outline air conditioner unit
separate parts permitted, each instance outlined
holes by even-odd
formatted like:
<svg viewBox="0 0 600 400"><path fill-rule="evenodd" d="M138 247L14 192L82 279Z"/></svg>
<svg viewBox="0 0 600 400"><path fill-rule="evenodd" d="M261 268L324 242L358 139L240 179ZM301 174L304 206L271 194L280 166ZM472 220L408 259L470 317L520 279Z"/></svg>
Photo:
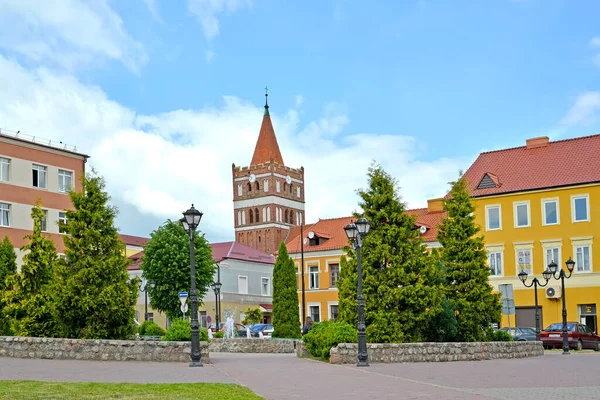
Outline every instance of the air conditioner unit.
<svg viewBox="0 0 600 400"><path fill-rule="evenodd" d="M557 299L561 298L561 291L560 287L549 287L545 289L546 297L546 298L553 299Z"/></svg>

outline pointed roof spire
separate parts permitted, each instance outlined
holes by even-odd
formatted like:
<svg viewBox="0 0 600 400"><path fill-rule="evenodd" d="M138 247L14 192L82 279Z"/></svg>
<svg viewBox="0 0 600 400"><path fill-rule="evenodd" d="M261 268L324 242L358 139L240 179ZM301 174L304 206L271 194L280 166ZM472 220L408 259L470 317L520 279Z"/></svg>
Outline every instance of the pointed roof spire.
<svg viewBox="0 0 600 400"><path fill-rule="evenodd" d="M266 91L265 96L266 101L265 104L265 110L257 142L255 148L251 163L250 165L256 165L268 162L272 159L279 164L284 165L283 159L281 154L269 114L268 97L268 89L265 88Z"/></svg>

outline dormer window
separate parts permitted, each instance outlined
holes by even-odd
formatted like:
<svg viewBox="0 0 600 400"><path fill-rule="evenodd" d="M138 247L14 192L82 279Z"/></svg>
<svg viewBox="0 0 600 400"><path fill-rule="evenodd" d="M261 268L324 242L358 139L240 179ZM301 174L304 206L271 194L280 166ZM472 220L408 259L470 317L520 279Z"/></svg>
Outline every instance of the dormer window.
<svg viewBox="0 0 600 400"><path fill-rule="evenodd" d="M480 189L487 189L500 187L501 185L499 182L498 176L494 174L487 172L489 173L485 173L482 179L477 187L478 191Z"/></svg>

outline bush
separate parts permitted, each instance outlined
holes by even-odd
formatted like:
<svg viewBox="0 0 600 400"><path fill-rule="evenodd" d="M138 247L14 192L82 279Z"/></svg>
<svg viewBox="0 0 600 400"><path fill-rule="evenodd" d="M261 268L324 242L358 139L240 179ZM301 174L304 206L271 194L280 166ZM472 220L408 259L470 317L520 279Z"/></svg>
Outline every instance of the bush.
<svg viewBox="0 0 600 400"><path fill-rule="evenodd" d="M159 326L153 321L146 321L139 327L138 331L139 335L144 336L144 335L149 336L161 336L165 335L165 330L163 329Z"/></svg>
<svg viewBox="0 0 600 400"><path fill-rule="evenodd" d="M488 341L512 341L514 340L511 335L507 332L500 330L495 330L492 328L488 328L485 334L485 340Z"/></svg>
<svg viewBox="0 0 600 400"><path fill-rule="evenodd" d="M162 341L191 341L191 327L189 321L185 321L181 319L176 319L169 328L166 333L162 338ZM208 341L208 335L206 330L200 328L199 335L200 341Z"/></svg>
<svg viewBox="0 0 600 400"><path fill-rule="evenodd" d="M306 334L302 338L308 349L311 355L325 360L329 360L331 348L340 343L356 343L358 339L356 328L349 324L344 322L325 321L314 324L311 330Z"/></svg>
<svg viewBox="0 0 600 400"><path fill-rule="evenodd" d="M222 331L218 331L213 334L213 338L223 338L224 336L224 332Z"/></svg>

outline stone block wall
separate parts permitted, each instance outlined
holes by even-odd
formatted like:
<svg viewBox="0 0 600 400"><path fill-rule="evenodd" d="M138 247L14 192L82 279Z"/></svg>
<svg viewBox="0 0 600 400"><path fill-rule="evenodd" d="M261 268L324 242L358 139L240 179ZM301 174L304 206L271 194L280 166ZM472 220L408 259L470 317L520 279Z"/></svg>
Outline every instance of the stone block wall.
<svg viewBox="0 0 600 400"><path fill-rule="evenodd" d="M0 337L0 357L55 359L93 360L110 361L145 361L168 362L189 362L191 353L191 342L136 341L132 340L92 340L53 338L6 337ZM200 342L202 363L209 363L208 342Z"/></svg>
<svg viewBox="0 0 600 400"><path fill-rule="evenodd" d="M540 356L544 354L542 342L530 341L528 342L500 342L418 343L392 344L367 344L368 357L369 363L432 362L455 361L472 361L505 358L520 358ZM330 351L330 364L355 364L357 360L358 347L357 343L349 344L339 344Z"/></svg>
<svg viewBox="0 0 600 400"><path fill-rule="evenodd" d="M249 338L241 338L237 339L211 339L209 346L209 351L212 352L248 353L294 353L296 350L296 340L286 339L271 339Z"/></svg>
<svg viewBox="0 0 600 400"><path fill-rule="evenodd" d="M298 341L297 343L296 350L297 357L308 357L311 355L307 348L306 344L302 341Z"/></svg>

